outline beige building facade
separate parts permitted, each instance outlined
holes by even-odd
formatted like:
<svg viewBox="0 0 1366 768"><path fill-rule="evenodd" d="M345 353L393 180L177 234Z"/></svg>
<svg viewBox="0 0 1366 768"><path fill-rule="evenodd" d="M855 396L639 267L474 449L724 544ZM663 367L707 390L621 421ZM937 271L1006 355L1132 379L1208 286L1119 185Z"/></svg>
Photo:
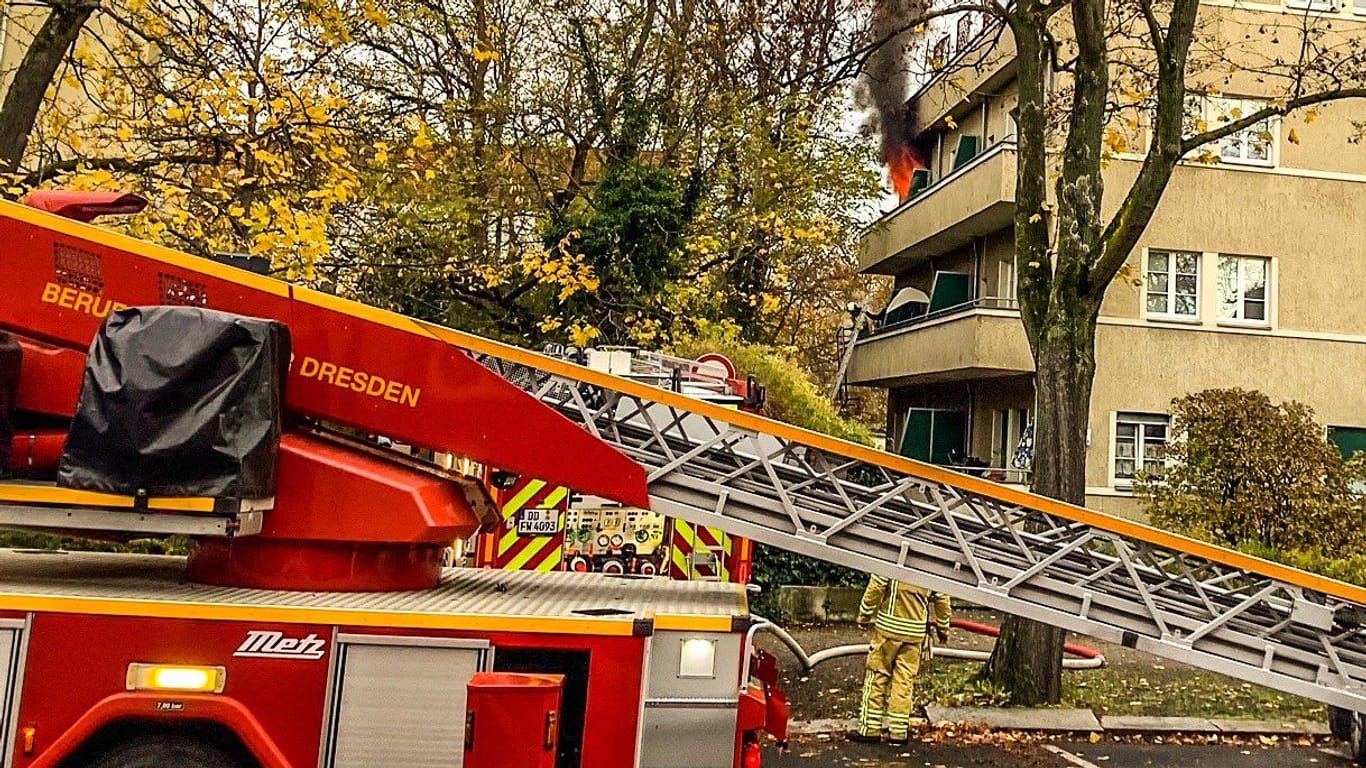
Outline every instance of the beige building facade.
<svg viewBox="0 0 1366 768"><path fill-rule="evenodd" d="M1214 387L1242 387L1309 404L1345 452L1366 448L1366 194L1366 146L1355 140L1366 106L1351 100L1333 103L1307 119L1296 114L1248 129L1204 150L1204 158L1179 166L1154 218L1105 298L1097 334L1097 372L1091 404L1087 474L1088 506L1125 515L1141 514L1132 492L1133 476L1153 464L1169 436L1170 403L1184 394ZM888 449L937 463L967 465L993 479L1027 483L1033 407L1032 361L1016 304L1012 221L1016 170L1011 113L1015 103L1011 46L1007 38L948 81L934 81L913 99L914 140L930 167L918 173L911 196L869 228L860 257L863 272L891 276L900 304L856 344L847 379L852 384L888 389ZM1193 101L1193 109L1212 124L1257 107L1266 100L1254 83L1233 79L1216 95ZM1207 4L1225 32L1307 13L1303 6ZM1139 168L1144 130L1137 130L1132 153L1118 151L1105 172L1107 215L1112 214ZM1315 8L1335 24L1366 38L1366 0Z"/></svg>

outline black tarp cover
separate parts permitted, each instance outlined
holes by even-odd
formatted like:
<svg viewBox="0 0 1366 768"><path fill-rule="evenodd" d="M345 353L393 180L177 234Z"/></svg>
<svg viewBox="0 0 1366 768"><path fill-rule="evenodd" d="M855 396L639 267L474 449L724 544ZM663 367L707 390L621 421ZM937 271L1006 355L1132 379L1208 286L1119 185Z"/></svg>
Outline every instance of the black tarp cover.
<svg viewBox="0 0 1366 768"><path fill-rule="evenodd" d="M15 429L16 403L22 351L17 341L8 334L0 331L0 477L7 475L7 467Z"/></svg>
<svg viewBox="0 0 1366 768"><path fill-rule="evenodd" d="M60 486L131 495L263 498L275 495L284 385L290 354L288 329L278 322L189 307L140 307L112 312L91 345L78 404L59 469Z"/></svg>

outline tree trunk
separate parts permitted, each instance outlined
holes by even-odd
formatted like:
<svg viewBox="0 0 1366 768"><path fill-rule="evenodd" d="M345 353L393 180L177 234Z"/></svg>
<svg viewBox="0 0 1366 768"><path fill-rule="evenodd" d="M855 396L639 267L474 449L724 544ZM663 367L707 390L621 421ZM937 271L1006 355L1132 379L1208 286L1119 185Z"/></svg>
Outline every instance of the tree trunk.
<svg viewBox="0 0 1366 768"><path fill-rule="evenodd" d="M1049 318L1048 329L1036 347L1036 399L1033 488L1036 493L1079 505L1085 502L1086 440L1094 366L1094 311L1086 300L1079 300ZM1001 634L980 676L1001 690L1008 691L1013 704L1024 706L1059 703L1062 692L1062 649L1065 633L1062 629L1010 615L1003 623Z"/></svg>
<svg viewBox="0 0 1366 768"><path fill-rule="evenodd" d="M61 62L91 15L98 7L98 2L80 1L54 4L48 16L37 32L14 74L0 110L0 171L13 172L19 168L45 94Z"/></svg>

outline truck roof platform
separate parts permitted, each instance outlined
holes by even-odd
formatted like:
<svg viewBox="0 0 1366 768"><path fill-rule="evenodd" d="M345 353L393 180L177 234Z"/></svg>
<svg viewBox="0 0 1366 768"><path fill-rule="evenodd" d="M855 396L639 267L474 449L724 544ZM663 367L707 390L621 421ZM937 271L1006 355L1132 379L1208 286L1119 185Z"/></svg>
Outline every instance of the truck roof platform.
<svg viewBox="0 0 1366 768"><path fill-rule="evenodd" d="M681 582L668 579L567 572L547 573L461 568L446 569L435 589L400 592L297 592L210 586L185 581L185 558L168 556L0 549L0 571L5 580L0 596L0 611L71 612L104 615L437 629L626 636L645 636L657 629L728 632L742 631L750 622L744 586L714 582Z"/></svg>

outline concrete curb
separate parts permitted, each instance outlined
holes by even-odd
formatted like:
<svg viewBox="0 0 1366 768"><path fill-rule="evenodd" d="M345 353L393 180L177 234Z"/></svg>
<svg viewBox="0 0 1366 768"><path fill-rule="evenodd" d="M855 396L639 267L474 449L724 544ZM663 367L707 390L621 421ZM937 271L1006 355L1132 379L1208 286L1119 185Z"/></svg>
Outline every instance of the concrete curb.
<svg viewBox="0 0 1366 768"><path fill-rule="evenodd" d="M992 729L1056 733L1105 733L1133 735L1167 735L1171 734L1249 736L1330 736L1327 724L1296 720L1248 720L1216 718L1139 716L1097 716L1089 709L952 708L931 706L926 709L928 725L935 727L963 724ZM841 734L855 728L855 719L849 718L792 722L790 732L795 735Z"/></svg>

